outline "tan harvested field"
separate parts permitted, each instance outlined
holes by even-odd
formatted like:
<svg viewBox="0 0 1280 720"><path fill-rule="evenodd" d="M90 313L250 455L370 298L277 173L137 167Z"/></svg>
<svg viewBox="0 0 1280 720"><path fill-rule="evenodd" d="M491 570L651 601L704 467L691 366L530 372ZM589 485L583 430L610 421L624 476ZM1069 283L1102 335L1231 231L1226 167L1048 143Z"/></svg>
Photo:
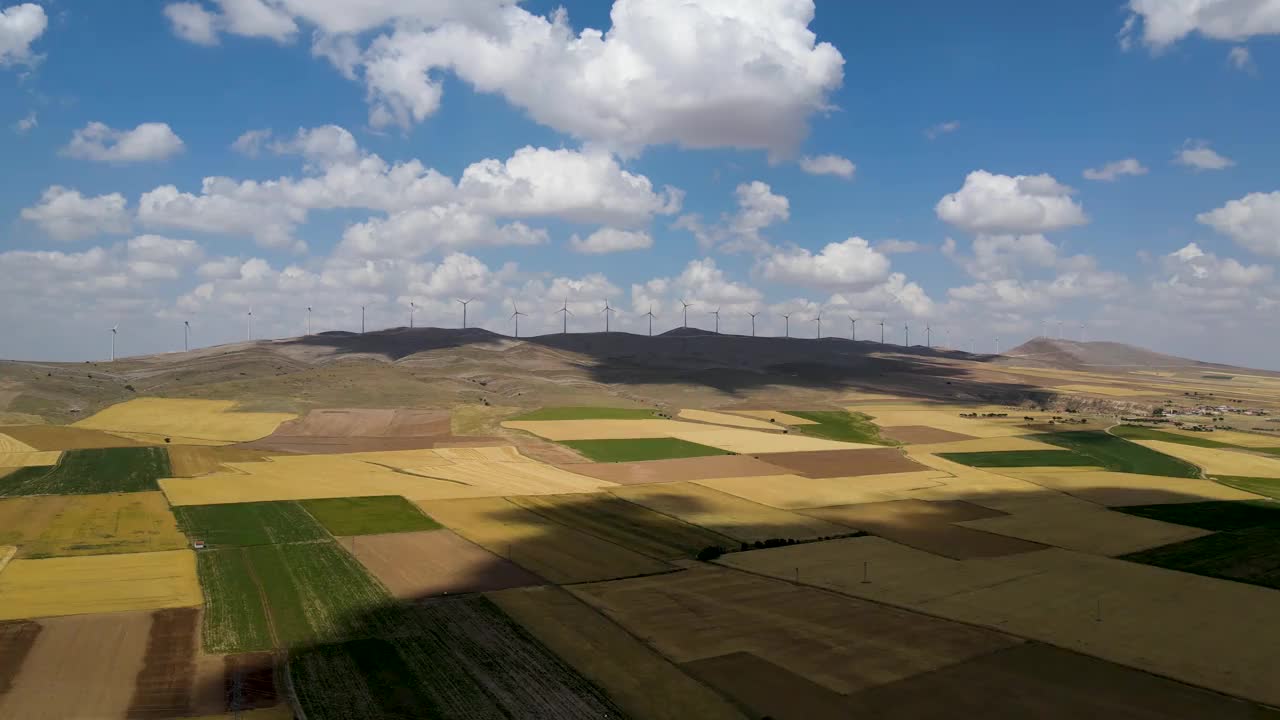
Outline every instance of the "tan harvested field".
<svg viewBox="0 0 1280 720"><path fill-rule="evenodd" d="M1250 454L1246 452L1213 448L1206 448L1161 441L1137 440L1137 444L1183 460L1198 466L1210 475L1224 475L1273 478L1280 478L1280 457L1272 457Z"/></svg>
<svg viewBox="0 0 1280 720"><path fill-rule="evenodd" d="M1046 503L1041 510L1030 509L1016 514L962 522L966 527L1077 551L1108 556L1116 556L1212 534L1206 530L1139 517L1109 510L1081 499L1070 502Z"/></svg>
<svg viewBox="0 0 1280 720"><path fill-rule="evenodd" d="M721 455L714 456L631 462L605 463L582 463L562 465L562 469L608 482L626 485L694 481L713 478L764 476L786 474L785 470L745 455Z"/></svg>
<svg viewBox="0 0 1280 720"><path fill-rule="evenodd" d="M35 451L37 449L4 433L0 433L0 455L11 453L22 453Z"/></svg>
<svg viewBox="0 0 1280 720"><path fill-rule="evenodd" d="M983 438L941 443L924 443L913 445L910 449L913 454L922 453L957 453L980 452L1022 451L1035 450L1062 450L1060 446L1055 446L1035 440L1031 437L1020 436L993 438Z"/></svg>
<svg viewBox="0 0 1280 720"><path fill-rule="evenodd" d="M1186 503L1209 501L1256 500L1261 496L1208 480L1145 475L1073 468L1003 468L1000 472L1024 480L1104 506L1115 506Z"/></svg>
<svg viewBox="0 0 1280 720"><path fill-rule="evenodd" d="M746 716L713 691L696 681L678 667L571 594L558 587L536 587L488 593L488 597L543 644L585 676L606 691L619 706L633 717L657 720L746 720Z"/></svg>
<svg viewBox="0 0 1280 720"><path fill-rule="evenodd" d="M771 423L766 419L744 417L738 414L691 409L682 409L678 412L677 417L684 420L727 426L776 432L783 429L775 422Z"/></svg>
<svg viewBox="0 0 1280 720"><path fill-rule="evenodd" d="M287 413L268 413L234 412L237 403L229 401L147 398L142 398L111 406L90 417L75 423L76 427L114 432L135 433L172 438L173 443L182 444L185 439L196 441L245 442L269 435L280 423L293 419L295 415Z"/></svg>
<svg viewBox="0 0 1280 720"><path fill-rule="evenodd" d="M539 577L448 530L436 530L339 538L339 543L350 552L397 598L414 599L438 595L488 591L539 584L543 582Z"/></svg>
<svg viewBox="0 0 1280 720"><path fill-rule="evenodd" d="M56 465L59 461L62 455L61 451L36 451L34 452L20 452L0 453L0 467L11 469L26 467L40 467Z"/></svg>
<svg viewBox="0 0 1280 720"><path fill-rule="evenodd" d="M20 557L93 555L182 549L188 544L186 538L178 529L172 512L160 491L95 495L17 497L0 500L0 543L18 545Z"/></svg>
<svg viewBox="0 0 1280 720"><path fill-rule="evenodd" d="M850 717L846 697L752 653L739 651L718 656L684 663L683 668L691 674L703 680L751 711L754 717L801 718L808 720L846 720Z"/></svg>
<svg viewBox="0 0 1280 720"><path fill-rule="evenodd" d="M898 448L878 448L853 450L823 450L808 452L763 453L753 456L767 463L783 468L788 472L814 478L849 477L895 473L917 472L927 468L910 459Z"/></svg>
<svg viewBox="0 0 1280 720"><path fill-rule="evenodd" d="M1275 590L1132 563L1111 558L1053 548L1041 552L955 561L872 537L859 538L725 555L721 563L782 578L792 578L798 567L802 582L921 610L934 615L987 626L1270 705L1280 705L1280 686L1274 682L1274 669L1280 662L1280 628L1272 621L1278 594ZM862 583L862 562L868 562L870 583Z"/></svg>
<svg viewBox="0 0 1280 720"><path fill-rule="evenodd" d="M690 426L700 428L698 424L662 419L640 419L636 420L614 419L589 420L506 421L500 425L504 428L529 432L551 441L609 439L659 438L672 436L670 432L679 431Z"/></svg>
<svg viewBox="0 0 1280 720"><path fill-rule="evenodd" d="M501 441L496 438L454 436L452 431L451 414L446 410L404 409L343 409L314 409L301 418L283 423L269 435L246 444L250 447L264 450L306 453L343 453L403 450L441 447L456 444L494 444Z"/></svg>
<svg viewBox="0 0 1280 720"><path fill-rule="evenodd" d="M1160 391L1144 390L1118 385L1082 384L1069 384L1056 386L1050 389L1062 392L1092 394L1113 397L1150 397L1172 395L1171 391Z"/></svg>
<svg viewBox="0 0 1280 720"><path fill-rule="evenodd" d="M613 484L521 457L512 447L397 451L307 456L276 456L264 462L226 463L226 470L196 478L162 479L160 485L173 505L182 505L382 495L400 495L416 500L497 496L501 495L587 492L609 487Z"/></svg>
<svg viewBox="0 0 1280 720"><path fill-rule="evenodd" d="M808 539L850 533L851 528L757 503L695 483L669 483L653 485L636 485L614 488L612 492L624 499L743 542L779 538Z"/></svg>
<svg viewBox="0 0 1280 720"><path fill-rule="evenodd" d="M893 501L810 509L803 512L811 516L871 532L876 535L912 547L955 559L998 556L1043 550L1046 546L1036 542L985 532L954 524L960 522L1000 516L1001 512L962 501L897 500Z"/></svg>
<svg viewBox="0 0 1280 720"><path fill-rule="evenodd" d="M881 428L881 436L906 444L948 443L973 439L973 436L926 426L896 426Z"/></svg>
<svg viewBox="0 0 1280 720"><path fill-rule="evenodd" d="M2 572L7 565L17 554L17 546L0 545L0 572Z"/></svg>
<svg viewBox="0 0 1280 720"><path fill-rule="evenodd" d="M775 428L776 424L791 425L806 425L817 424L815 421L775 410L733 410L724 412L740 416L762 420L766 422L773 421Z"/></svg>
<svg viewBox="0 0 1280 720"><path fill-rule="evenodd" d="M70 426L46 425L4 427L5 434L30 446L43 451L123 447L135 447L157 443L145 443L102 431Z"/></svg>
<svg viewBox="0 0 1280 720"><path fill-rule="evenodd" d="M940 485L942 480L951 476L939 471L927 470L918 472L898 473L850 478L809 478L796 475L784 475L697 480L698 484L755 502L783 509L798 509L873 502L898 499L898 494Z"/></svg>
<svg viewBox="0 0 1280 720"><path fill-rule="evenodd" d="M429 515L467 539L553 583L573 583L670 571L670 565L550 520L499 497L428 501L419 503Z"/></svg>
<svg viewBox="0 0 1280 720"><path fill-rule="evenodd" d="M992 438L1032 434L1032 430L1019 426L1022 415L1013 410L1004 409L1000 412L1009 412L1010 418L996 419L959 417L960 413L974 411L969 408L961 407L942 409L926 405L866 405L847 408L853 412L860 412L871 416L879 427L924 426L979 438Z"/></svg>
<svg viewBox="0 0 1280 720"><path fill-rule="evenodd" d="M1280 448L1280 436L1229 430L1217 430L1211 433L1199 432L1174 428L1161 428L1161 431L1182 435L1189 437L1206 439L1247 448Z"/></svg>
<svg viewBox="0 0 1280 720"><path fill-rule="evenodd" d="M751 430L731 428L719 428L707 425L698 430L682 429L669 433L671 437L701 444L740 454L784 453L833 450L884 449L879 446L869 444L849 443L791 434L768 433Z"/></svg>
<svg viewBox="0 0 1280 720"><path fill-rule="evenodd" d="M836 693L845 694L926 672L1015 644L1019 641L1003 634L924 616L819 590L721 568L704 566L668 575L575 586L569 590L678 663L689 663L735 652L747 652Z"/></svg>
<svg viewBox="0 0 1280 720"><path fill-rule="evenodd" d="M118 612L42 619L39 623L40 629L7 693L0 692L0 717L28 720L64 720L69 718L122 719L127 716L134 696L136 679L144 664L152 621L150 612Z"/></svg>
<svg viewBox="0 0 1280 720"><path fill-rule="evenodd" d="M873 445L846 443L797 435L661 419L643 420L583 420L511 421L502 423L503 428L524 430L549 440L559 441L570 440L655 438L671 437L741 454L867 448L878 447Z"/></svg>
<svg viewBox="0 0 1280 720"><path fill-rule="evenodd" d="M197 578L194 553L188 549L158 552L41 559L21 559L12 561L0 577L0 619L12 619L199 606L204 602Z"/></svg>
<svg viewBox="0 0 1280 720"><path fill-rule="evenodd" d="M167 449L174 477L194 477L224 470L224 464L234 462L253 462L266 460L266 456L263 451L234 447L223 446L219 447L187 445L174 446L170 445Z"/></svg>

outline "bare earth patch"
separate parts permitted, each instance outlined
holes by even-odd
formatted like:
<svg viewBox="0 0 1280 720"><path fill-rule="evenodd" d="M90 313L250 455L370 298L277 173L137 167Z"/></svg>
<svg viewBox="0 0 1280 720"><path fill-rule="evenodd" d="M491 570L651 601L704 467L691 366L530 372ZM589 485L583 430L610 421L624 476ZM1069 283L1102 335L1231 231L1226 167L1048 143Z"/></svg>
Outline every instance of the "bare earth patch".
<svg viewBox="0 0 1280 720"><path fill-rule="evenodd" d="M881 435L887 438L906 444L944 443L972 439L974 436L927 426L919 425L915 426L899 426L882 428Z"/></svg>
<svg viewBox="0 0 1280 720"><path fill-rule="evenodd" d="M263 450L319 454L422 449L471 445L491 445L499 442L494 438L456 436L452 434L450 413L444 410L398 409L321 409L312 411L303 417L283 423L270 435L243 446Z"/></svg>
<svg viewBox="0 0 1280 720"><path fill-rule="evenodd" d="M191 694L195 668L196 646L199 611L196 607L156 611L153 615L144 663L136 678L133 698L127 715L131 718L169 718L186 714L191 708Z"/></svg>
<svg viewBox="0 0 1280 720"><path fill-rule="evenodd" d="M561 465L563 469L579 474L624 485L692 481L728 477L752 477L787 474L785 469L742 454L717 456L671 459L636 462L606 463L588 463Z"/></svg>
<svg viewBox="0 0 1280 720"><path fill-rule="evenodd" d="M543 582L541 578L448 530L437 530L339 538L339 543L356 557L398 599L415 599L438 595L490 591L539 584Z"/></svg>
<svg viewBox="0 0 1280 720"><path fill-rule="evenodd" d="M878 448L880 449L835 450L759 454L752 456L773 466L785 468L786 472L817 478L832 477L847 477L921 471L929 469L914 461L895 448Z"/></svg>
<svg viewBox="0 0 1280 720"><path fill-rule="evenodd" d="M1046 549L1046 545L1003 535L978 531L951 523L1004 516L1002 512L961 501L898 500L894 501L813 509L802 512L811 516L861 529L896 542L947 557L960 558L998 556Z"/></svg>

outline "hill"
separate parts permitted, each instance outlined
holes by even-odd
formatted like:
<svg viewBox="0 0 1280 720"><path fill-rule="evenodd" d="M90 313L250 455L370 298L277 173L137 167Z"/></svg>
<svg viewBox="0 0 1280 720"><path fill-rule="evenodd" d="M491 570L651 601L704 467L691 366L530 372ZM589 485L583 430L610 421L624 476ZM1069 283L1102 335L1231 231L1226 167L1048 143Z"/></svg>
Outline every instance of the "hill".
<svg viewBox="0 0 1280 720"><path fill-rule="evenodd" d="M1160 353L1127 344L1111 342L1082 342L1042 337L1037 337L992 359L997 365L1038 367L1071 370L1091 370L1095 371L1145 369L1178 370L1201 370L1211 372L1245 373L1280 376L1270 371L1251 370L1220 364L1199 361Z"/></svg>

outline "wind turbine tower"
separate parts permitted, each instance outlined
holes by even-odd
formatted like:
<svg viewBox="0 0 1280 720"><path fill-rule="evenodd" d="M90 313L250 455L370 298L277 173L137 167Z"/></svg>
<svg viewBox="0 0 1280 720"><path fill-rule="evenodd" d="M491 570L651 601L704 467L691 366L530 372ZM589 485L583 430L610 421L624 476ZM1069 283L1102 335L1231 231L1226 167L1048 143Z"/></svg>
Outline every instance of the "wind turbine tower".
<svg viewBox="0 0 1280 720"><path fill-rule="evenodd" d="M606 333L610 333L610 317L615 311L609 304L608 299L605 299L605 305L601 312L605 315L606 323Z"/></svg>
<svg viewBox="0 0 1280 720"><path fill-rule="evenodd" d="M687 314L688 308L692 306L692 304L688 303L681 299L680 301L683 307L683 327L686 328L688 327Z"/></svg>
<svg viewBox="0 0 1280 720"><path fill-rule="evenodd" d="M566 297L562 309L558 310L563 316L562 334L567 334L567 318L573 314L567 307L567 299Z"/></svg>
<svg viewBox="0 0 1280 720"><path fill-rule="evenodd" d="M904 324L904 347L910 347L909 336L909 324Z"/></svg>
<svg viewBox="0 0 1280 720"><path fill-rule="evenodd" d="M816 338L821 340L821 323L822 311L819 311L817 315L812 319L816 324Z"/></svg>
<svg viewBox="0 0 1280 720"><path fill-rule="evenodd" d="M306 316L305 327L306 335L311 335L311 319L312 307L308 305L306 309L307 313Z"/></svg>
<svg viewBox="0 0 1280 720"><path fill-rule="evenodd" d="M707 314L711 314L715 316L715 333L719 335L719 319L720 309L718 306L715 311L711 311Z"/></svg>
<svg viewBox="0 0 1280 720"><path fill-rule="evenodd" d="M409 326L412 330L414 327L414 317L416 310L416 304L413 300L409 303L410 307L410 322Z"/></svg>
<svg viewBox="0 0 1280 720"><path fill-rule="evenodd" d="M999 354L1000 350L1000 341L998 336L996 336L995 339L995 354Z"/></svg>
<svg viewBox="0 0 1280 720"><path fill-rule="evenodd" d="M881 320L879 324L881 329L880 340L880 344L885 344L885 321Z"/></svg>
<svg viewBox="0 0 1280 720"><path fill-rule="evenodd" d="M851 341L856 341L856 325L857 319L851 316L848 318L851 322Z"/></svg>
<svg viewBox="0 0 1280 720"><path fill-rule="evenodd" d="M364 334L366 330L366 306L362 304L361 309L361 334Z"/></svg>
<svg viewBox="0 0 1280 720"><path fill-rule="evenodd" d="M789 322L790 314L783 314L784 320L785 321L784 328L784 337L789 338Z"/></svg>
<svg viewBox="0 0 1280 720"><path fill-rule="evenodd" d="M189 335L190 325L189 321L184 321L184 351L189 351Z"/></svg>
<svg viewBox="0 0 1280 720"><path fill-rule="evenodd" d="M247 317L247 340L251 342L253 338L252 331L252 327L253 315L251 305L248 310Z"/></svg>
<svg viewBox="0 0 1280 720"><path fill-rule="evenodd" d="M513 299L513 313L511 317L515 320L515 338L519 338L519 316L525 316L526 314L519 311L516 304Z"/></svg>
<svg viewBox="0 0 1280 720"><path fill-rule="evenodd" d="M118 330L118 325L111 327L111 352L110 359L113 363L116 358L116 337Z"/></svg>
<svg viewBox="0 0 1280 720"><path fill-rule="evenodd" d="M926 348L931 348L931 327L928 323L926 326Z"/></svg>
<svg viewBox="0 0 1280 720"><path fill-rule="evenodd" d="M459 299L455 299L463 306L463 321L462 328L465 329L467 328L467 307L474 299L469 299L465 301Z"/></svg>
<svg viewBox="0 0 1280 720"><path fill-rule="evenodd" d="M649 337L652 337L652 326L654 318L656 317L652 311L652 305L649 305L649 311L645 314L648 318L649 326L649 332L648 330Z"/></svg>
<svg viewBox="0 0 1280 720"><path fill-rule="evenodd" d="M756 318L759 312L753 313L748 313L751 318L752 324L752 337L756 337Z"/></svg>

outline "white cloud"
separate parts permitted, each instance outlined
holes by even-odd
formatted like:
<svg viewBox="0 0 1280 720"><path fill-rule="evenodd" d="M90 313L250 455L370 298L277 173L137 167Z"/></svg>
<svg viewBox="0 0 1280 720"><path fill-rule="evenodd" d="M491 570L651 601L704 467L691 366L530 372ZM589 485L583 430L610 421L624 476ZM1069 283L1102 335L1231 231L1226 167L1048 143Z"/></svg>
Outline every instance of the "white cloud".
<svg viewBox="0 0 1280 720"><path fill-rule="evenodd" d="M745 252L760 253L768 252L772 247L762 235L762 231L772 225L789 219L790 203L786 197L774 193L769 185L760 181L739 184L735 189L738 211L732 215L722 215L720 222L712 227L705 226L697 214L684 215L673 226L694 233L701 250L705 252L713 250L729 253Z"/></svg>
<svg viewBox="0 0 1280 720"><path fill-rule="evenodd" d="M887 257L871 247L867 241L858 237L852 237L842 242L829 244L816 254L802 248L776 252L760 261L757 270L764 279L792 285L823 288L830 290L861 290L885 279L889 273L890 263Z"/></svg>
<svg viewBox="0 0 1280 720"><path fill-rule="evenodd" d="M814 175L833 175L848 180L853 179L856 169L855 164L842 156L828 154L816 156L805 156L800 159L800 166L804 172Z"/></svg>
<svg viewBox="0 0 1280 720"><path fill-rule="evenodd" d="M141 235L130 239L126 244L128 266L131 273L138 278L147 279L178 279L183 269L198 262L203 256L203 252L199 245L189 240L178 240L156 235Z"/></svg>
<svg viewBox="0 0 1280 720"><path fill-rule="evenodd" d="M138 218L141 223L150 227L183 229L206 233L250 236L265 247L303 250L306 246L292 237L293 229L306 219L306 208L291 203L280 183L246 181L238 183L228 178L210 177L204 179L201 193L197 195L180 191L173 185L161 186L142 194L139 201Z"/></svg>
<svg viewBox="0 0 1280 720"><path fill-rule="evenodd" d="M197 274L201 277L208 279L217 279L233 277L238 274L244 262L244 258L228 256L224 256L202 263L197 269Z"/></svg>
<svg viewBox="0 0 1280 720"><path fill-rule="evenodd" d="M925 134L928 139L933 140L943 135L952 133L959 129L960 125L958 121L948 121L932 126L925 130Z"/></svg>
<svg viewBox="0 0 1280 720"><path fill-rule="evenodd" d="M218 43L218 33L217 28L218 18L199 4L191 2L180 2L166 5L163 12L169 20L175 34L190 42L201 45L210 46Z"/></svg>
<svg viewBox="0 0 1280 720"><path fill-rule="evenodd" d="M1280 34L1280 4L1269 0L1129 0L1128 6L1131 13L1120 33L1122 47L1128 48L1140 25L1143 42L1154 51L1160 50L1195 32L1215 40L1241 41L1254 36Z"/></svg>
<svg viewBox="0 0 1280 720"><path fill-rule="evenodd" d="M1230 49L1228 53L1228 62L1237 69L1247 72L1252 72L1256 69L1250 52L1248 48L1244 46L1237 46Z"/></svg>
<svg viewBox="0 0 1280 720"><path fill-rule="evenodd" d="M1204 252L1196 243L1191 243L1178 250L1163 257L1163 268L1169 275L1168 284L1189 283L1217 287L1247 287L1254 286L1271 279L1273 272L1272 267L1257 265L1245 265L1232 258L1219 258L1213 254Z"/></svg>
<svg viewBox="0 0 1280 720"><path fill-rule="evenodd" d="M23 135L39 125L36 111L31 111L28 115L18 120L13 126L14 131L19 135Z"/></svg>
<svg viewBox="0 0 1280 720"><path fill-rule="evenodd" d="M1089 180L1111 182L1122 176L1139 176L1147 174L1149 170L1136 159L1131 157L1108 163L1100 168L1089 168L1083 171L1083 177Z"/></svg>
<svg viewBox="0 0 1280 720"><path fill-rule="evenodd" d="M879 242L875 244L874 249L882 254L906 254L918 252L924 249L922 245L914 241L907 241L891 238Z"/></svg>
<svg viewBox="0 0 1280 720"><path fill-rule="evenodd" d="M273 153L281 155L298 155L310 162L325 166L341 163L352 163L358 160L361 155L357 142L352 134L344 128L334 125L326 125L313 128L299 128L291 139L273 141L269 146ZM252 131L241 136L237 141L245 140L246 146L260 141L257 136L246 140L246 136L256 132ZM266 135L262 136L261 141L265 141L271 131L265 131Z"/></svg>
<svg viewBox="0 0 1280 720"><path fill-rule="evenodd" d="M115 130L100 122L92 122L74 133L71 141L61 152L70 157L101 162L126 163L163 160L182 151L184 147L183 142L166 123L144 123L131 130Z"/></svg>
<svg viewBox="0 0 1280 720"><path fill-rule="evenodd" d="M49 236L57 240L69 241L106 233L126 233L130 227L130 218L126 208L126 199L121 193L114 193L93 197L85 197L79 191L55 185L45 189L38 204L20 211L22 219L35 223Z"/></svg>
<svg viewBox="0 0 1280 720"><path fill-rule="evenodd" d="M641 231L628 231L611 228L601 228L584 239L575 234L570 238L569 247L576 252L586 254L603 254L646 249L653 247L653 240L649 233Z"/></svg>
<svg viewBox="0 0 1280 720"><path fill-rule="evenodd" d="M218 12L211 11L201 4L194 2L179 2L166 5L164 11L175 34L192 43L209 46L217 44L222 31L238 36L267 38L282 42L290 40L297 32L298 28L290 13L280 9L274 0L213 0L218 7Z"/></svg>
<svg viewBox="0 0 1280 720"><path fill-rule="evenodd" d="M1030 176L1006 176L979 170L969 173L960 191L943 197L936 206L936 213L943 221L974 233L1021 234L1047 232L1087 223L1088 219L1080 205L1070 197L1073 191L1046 174Z"/></svg>
<svg viewBox="0 0 1280 720"><path fill-rule="evenodd" d="M273 133L270 129L254 129L242 133L230 146L233 151L248 157L257 157Z"/></svg>
<svg viewBox="0 0 1280 720"><path fill-rule="evenodd" d="M1184 144L1182 148L1176 152L1174 162L1198 170L1222 170L1235 165L1234 161L1219 154L1208 146L1208 142L1188 139Z"/></svg>
<svg viewBox="0 0 1280 720"><path fill-rule="evenodd" d="M1280 256L1280 191L1268 193L1255 192L1228 202L1222 207L1197 215L1197 220L1232 238L1236 243L1258 254L1274 256Z"/></svg>
<svg viewBox="0 0 1280 720"><path fill-rule="evenodd" d="M395 212L386 218L376 218L350 226L344 233L340 249L341 253L365 257L403 257L414 258L442 249L484 246L538 245L547 242L548 236L545 230L531 228L520 222L500 225L489 215L475 212L458 203Z"/></svg>
<svg viewBox="0 0 1280 720"><path fill-rule="evenodd" d="M33 3L24 3L4 8L0 13L0 67L15 65L30 65L39 59L31 52L31 46L46 30L48 23L46 15L42 7Z"/></svg>

